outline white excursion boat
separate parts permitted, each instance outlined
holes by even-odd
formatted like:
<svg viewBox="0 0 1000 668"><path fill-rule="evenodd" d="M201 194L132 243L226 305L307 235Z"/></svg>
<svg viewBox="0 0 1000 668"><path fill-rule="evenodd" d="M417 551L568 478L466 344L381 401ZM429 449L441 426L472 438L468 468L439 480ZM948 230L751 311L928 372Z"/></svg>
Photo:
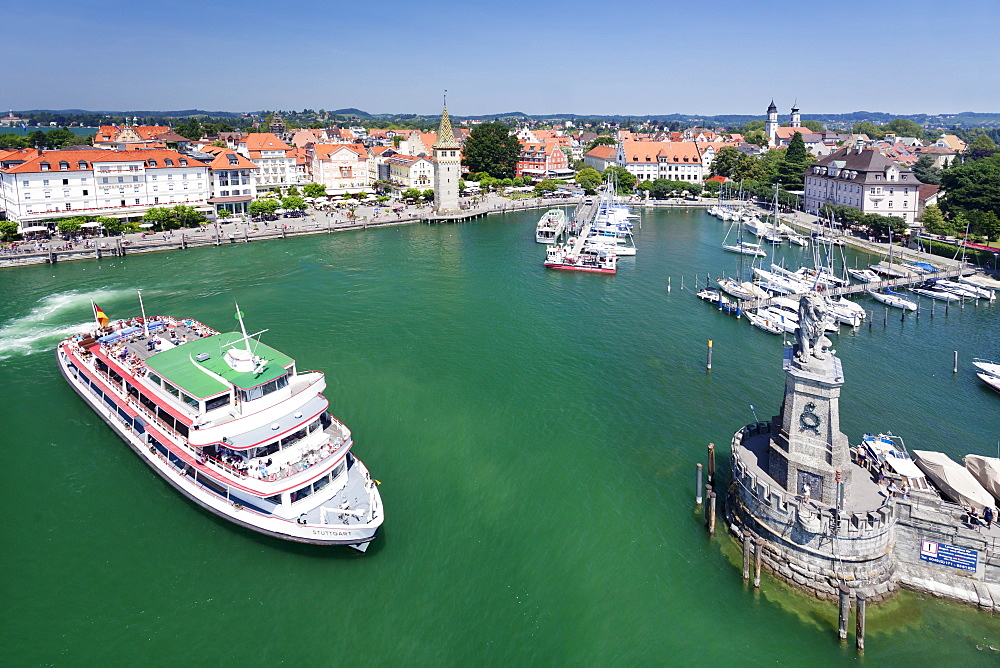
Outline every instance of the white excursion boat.
<svg viewBox="0 0 1000 668"><path fill-rule="evenodd" d="M559 245L547 248L544 266L548 268L565 270L616 274L618 255L611 251L583 247L578 253L574 253L573 248Z"/></svg>
<svg viewBox="0 0 1000 668"><path fill-rule="evenodd" d="M541 217L536 227L536 242L544 244L553 244L557 242L558 238L566 228L566 214L564 210L554 208L545 212Z"/></svg>
<svg viewBox="0 0 1000 668"><path fill-rule="evenodd" d="M867 294L878 301L892 307L912 311L917 311L918 305L915 301L907 299L900 294L889 290L883 293L872 290L866 290Z"/></svg>
<svg viewBox="0 0 1000 668"><path fill-rule="evenodd" d="M145 463L179 492L207 510L238 525L279 539L323 545L347 545L364 552L383 522L383 508L376 482L351 451L354 443L350 429L329 412L324 372L297 370L295 360L253 338L264 332L248 336L237 308L241 332L221 333L193 319L158 316L112 322L94 305L97 327L60 342L57 348L58 367L69 384Z"/></svg>

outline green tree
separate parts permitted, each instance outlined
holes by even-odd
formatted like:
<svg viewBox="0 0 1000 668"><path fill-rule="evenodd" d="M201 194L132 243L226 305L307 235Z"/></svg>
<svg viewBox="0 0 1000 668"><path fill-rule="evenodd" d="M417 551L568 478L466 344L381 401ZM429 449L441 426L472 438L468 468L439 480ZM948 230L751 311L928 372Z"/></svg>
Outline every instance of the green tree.
<svg viewBox="0 0 1000 668"><path fill-rule="evenodd" d="M409 188L403 191L402 196L406 199L418 200L422 195L421 191L415 188Z"/></svg>
<svg viewBox="0 0 1000 668"><path fill-rule="evenodd" d="M426 189L421 193L421 197L427 202L433 201L435 193L433 189Z"/></svg>
<svg viewBox="0 0 1000 668"><path fill-rule="evenodd" d="M591 167L587 167L579 171L575 177L575 183L584 190L586 194L591 195L595 194L601 183L601 175L597 170Z"/></svg>
<svg viewBox="0 0 1000 668"><path fill-rule="evenodd" d="M919 138L923 136L924 132L923 127L911 120L902 118L896 118L889 122L884 126L884 130L894 133L899 137L914 137Z"/></svg>
<svg viewBox="0 0 1000 668"><path fill-rule="evenodd" d="M613 165L606 168L602 176L606 181L610 175L614 175L617 181L618 187L618 193L629 193L633 191L636 181L636 176L624 168L616 165Z"/></svg>
<svg viewBox="0 0 1000 668"><path fill-rule="evenodd" d="M857 134L864 134L873 139L882 139L885 133L885 129L870 122L860 122L854 124L852 127L852 133Z"/></svg>
<svg viewBox="0 0 1000 668"><path fill-rule="evenodd" d="M763 147L769 145L769 138L761 131L753 131L743 136L746 143L754 144Z"/></svg>
<svg viewBox="0 0 1000 668"><path fill-rule="evenodd" d="M746 135L755 132L763 133L766 126L764 121L758 120L748 122L739 128L738 129L739 133Z"/></svg>
<svg viewBox="0 0 1000 668"><path fill-rule="evenodd" d="M711 165L711 174L726 177L732 177L735 170L743 154L735 147L731 146L724 146L717 153Z"/></svg>
<svg viewBox="0 0 1000 668"><path fill-rule="evenodd" d="M303 186L303 192L306 196L315 198L318 197L322 197L326 196L326 187L321 184L315 183L311 183Z"/></svg>
<svg viewBox="0 0 1000 668"><path fill-rule="evenodd" d="M823 123L819 121L811 120L801 121L801 125L814 133L819 133L824 131L825 127Z"/></svg>
<svg viewBox="0 0 1000 668"><path fill-rule="evenodd" d="M299 195L294 194L285 196L281 201L284 208L290 210L304 210L306 206L305 200Z"/></svg>
<svg viewBox="0 0 1000 668"><path fill-rule="evenodd" d="M927 184L939 185L941 182L942 170L934 165L934 158L930 155L922 155L912 167L913 173L920 182Z"/></svg>
<svg viewBox="0 0 1000 668"><path fill-rule="evenodd" d="M534 191L536 195L542 195L547 192L555 192L558 188L557 184L552 179L544 179L535 186Z"/></svg>
<svg viewBox="0 0 1000 668"><path fill-rule="evenodd" d="M804 186L804 171L812 161L804 143L801 133L795 132L785 152L782 160L777 169L777 180L788 190L802 190Z"/></svg>
<svg viewBox="0 0 1000 668"><path fill-rule="evenodd" d="M463 163L469 168L470 172L485 172L496 178L513 178L515 168L523 148L517 138L511 135L507 126L498 122L477 124L471 131L465 142L462 152Z"/></svg>
<svg viewBox="0 0 1000 668"><path fill-rule="evenodd" d="M98 217L95 222L98 222L103 230L110 235L116 235L124 232L129 228L129 224L118 218L104 216L106 217Z"/></svg>
<svg viewBox="0 0 1000 668"><path fill-rule="evenodd" d="M946 220L940 209L937 205L927 205L919 219L926 231L933 234L944 235L954 235L955 231L953 225Z"/></svg>
<svg viewBox="0 0 1000 668"><path fill-rule="evenodd" d="M618 142L614 137L608 136L599 136L589 143L584 152L588 152L598 146L616 146Z"/></svg>
<svg viewBox="0 0 1000 668"><path fill-rule="evenodd" d="M979 133L969 144L968 149L971 151L978 150L997 150L997 145L990 136L984 133Z"/></svg>
<svg viewBox="0 0 1000 668"><path fill-rule="evenodd" d="M769 167L773 167L773 158L758 157L743 153L739 153L737 162L730 176L735 181L750 181L769 182L773 170L769 170Z"/></svg>
<svg viewBox="0 0 1000 668"><path fill-rule="evenodd" d="M154 225L153 230L164 230L175 229L180 226L174 218L173 214L169 209L162 207L156 207L148 209L143 216L143 220Z"/></svg>
<svg viewBox="0 0 1000 668"><path fill-rule="evenodd" d="M941 178L941 186L945 193L945 197L941 203L941 208L948 217L954 219L955 214L976 211L1000 211L1000 152L987 157L959 165L944 171Z"/></svg>
<svg viewBox="0 0 1000 668"><path fill-rule="evenodd" d="M251 216L273 215L276 210L281 207L281 203L273 198L267 198L265 199L258 199L251 201L248 207L248 210Z"/></svg>
<svg viewBox="0 0 1000 668"><path fill-rule="evenodd" d="M292 185L292 186L288 187L285 196L300 196L301 194L299 190L298 190L296 186Z"/></svg>
<svg viewBox="0 0 1000 668"><path fill-rule="evenodd" d="M707 180L704 184L704 191L714 195L720 191L722 185L719 181L713 180Z"/></svg>
<svg viewBox="0 0 1000 668"><path fill-rule="evenodd" d="M57 224L57 228L60 233L72 233L77 232L81 229L85 219L81 217L72 217L60 220Z"/></svg>
<svg viewBox="0 0 1000 668"><path fill-rule="evenodd" d="M171 209L171 212L180 227L196 227L207 222L205 215L198 211L193 207L188 205L178 204Z"/></svg>
<svg viewBox="0 0 1000 668"><path fill-rule="evenodd" d="M985 238L990 241L995 241L1000 235L1000 219L994 211L971 211L968 215L970 223L970 234Z"/></svg>
<svg viewBox="0 0 1000 668"><path fill-rule="evenodd" d="M0 221L0 240L7 241L12 241L17 236L18 230L18 223L11 221Z"/></svg>
<svg viewBox="0 0 1000 668"><path fill-rule="evenodd" d="M0 149L7 150L14 150L28 147L27 138L22 136L11 133L0 134Z"/></svg>

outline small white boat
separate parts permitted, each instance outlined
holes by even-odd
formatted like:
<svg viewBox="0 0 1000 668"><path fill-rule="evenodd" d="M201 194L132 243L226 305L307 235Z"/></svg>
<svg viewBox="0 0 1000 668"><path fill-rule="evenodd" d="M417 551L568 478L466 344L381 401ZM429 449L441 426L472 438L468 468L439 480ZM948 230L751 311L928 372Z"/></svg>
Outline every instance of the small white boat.
<svg viewBox="0 0 1000 668"><path fill-rule="evenodd" d="M848 268L847 271L852 277L864 283L874 283L882 280L882 278L875 272L869 269L854 269Z"/></svg>
<svg viewBox="0 0 1000 668"><path fill-rule="evenodd" d="M914 490L929 490L930 488L924 474L915 464L905 447L902 438L889 433L876 435L866 434L862 440L862 446L866 452L866 457L874 469L881 468L892 477L897 478Z"/></svg>
<svg viewBox="0 0 1000 668"><path fill-rule="evenodd" d="M695 294L701 299L708 302L719 305L726 305L731 303L731 300L719 290L711 288L703 288Z"/></svg>
<svg viewBox="0 0 1000 668"><path fill-rule="evenodd" d="M828 301L831 315L838 321L853 327L859 327L868 315L863 307L841 296L836 299L830 298Z"/></svg>
<svg viewBox="0 0 1000 668"><path fill-rule="evenodd" d="M933 283L936 288L951 292L965 298L976 299L986 299L992 302L995 298L995 292L970 284L950 281L942 279L937 279Z"/></svg>
<svg viewBox="0 0 1000 668"><path fill-rule="evenodd" d="M723 249L732 252L739 253L744 255L757 256L761 257L766 256L766 251L763 250L759 244L747 242L741 242L737 244L724 244Z"/></svg>
<svg viewBox="0 0 1000 668"><path fill-rule="evenodd" d="M787 234L786 232L786 236L790 243L803 247L808 247L809 244L807 239L804 236L796 234Z"/></svg>
<svg viewBox="0 0 1000 668"><path fill-rule="evenodd" d="M764 315L748 311L745 314L752 325L766 332L777 335L782 334L783 330L774 322Z"/></svg>
<svg viewBox="0 0 1000 668"><path fill-rule="evenodd" d="M536 242L544 244L553 244L557 242L559 235L566 229L566 215L564 210L554 208L545 212L541 217L536 227Z"/></svg>
<svg viewBox="0 0 1000 668"><path fill-rule="evenodd" d="M973 365L988 375L1000 378L1000 363L995 362L988 360L977 358L973 360Z"/></svg>
<svg viewBox="0 0 1000 668"><path fill-rule="evenodd" d="M958 302L962 301L962 297L950 292L942 290L937 290L925 286L923 287L919 287L911 288L911 292L933 299L951 302Z"/></svg>
<svg viewBox="0 0 1000 668"><path fill-rule="evenodd" d="M917 276L917 272L910 268L903 265L893 263L889 261L883 261L877 264L870 265L871 270L879 274L893 278L904 278Z"/></svg>
<svg viewBox="0 0 1000 668"><path fill-rule="evenodd" d="M798 315L770 306L756 310L756 314L764 318L769 322L783 331L789 333L794 333L799 326Z"/></svg>
<svg viewBox="0 0 1000 668"><path fill-rule="evenodd" d="M977 376L984 382L996 391L1000 392L1000 377L990 375L986 373L978 373Z"/></svg>
<svg viewBox="0 0 1000 668"><path fill-rule="evenodd" d="M614 253L601 250L589 249L583 249L578 255L574 255L572 249L558 245L547 248L546 254L545 267L554 269L612 274L616 273L618 256Z"/></svg>
<svg viewBox="0 0 1000 668"><path fill-rule="evenodd" d="M878 301L892 307L912 311L916 311L918 306L916 302L902 297L900 294L889 291L882 293L872 290L866 290L866 293Z"/></svg>
<svg viewBox="0 0 1000 668"><path fill-rule="evenodd" d="M616 242L613 238L597 237L587 237L584 243L584 248L600 251L612 252L619 256L636 256L636 246Z"/></svg>
<svg viewBox="0 0 1000 668"><path fill-rule="evenodd" d="M745 300L767 298L769 295L759 287L748 281L744 282L740 282L733 279L721 278L716 281L720 288L728 294L738 299Z"/></svg>

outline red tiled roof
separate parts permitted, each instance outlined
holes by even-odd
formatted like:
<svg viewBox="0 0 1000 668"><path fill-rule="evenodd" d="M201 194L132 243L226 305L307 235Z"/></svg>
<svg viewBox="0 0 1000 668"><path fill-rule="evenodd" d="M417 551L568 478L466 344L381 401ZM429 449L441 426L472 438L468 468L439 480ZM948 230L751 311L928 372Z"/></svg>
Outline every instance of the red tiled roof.
<svg viewBox="0 0 1000 668"><path fill-rule="evenodd" d="M146 162L146 169L168 167L163 161L170 159L175 163L169 167L180 167L182 160L186 162L186 166L203 166L201 162L188 158L175 151L164 149L113 151L101 149L94 149L87 151L45 151L21 164L4 170L8 173L29 173L42 172L41 165L48 162L50 172L71 171L88 171L94 168L92 163L137 162ZM67 163L67 169L61 169L61 162ZM150 164L151 159L156 161L155 167ZM86 166L80 167L83 162Z"/></svg>
<svg viewBox="0 0 1000 668"><path fill-rule="evenodd" d="M241 143L245 144L248 151L277 150L288 150L292 148L272 133L250 133L243 139Z"/></svg>
<svg viewBox="0 0 1000 668"><path fill-rule="evenodd" d="M218 153L213 161L209 163L210 169L215 170L248 169L255 169L258 167L245 157L228 148L224 149L220 147L206 147L206 149L211 148L217 149ZM231 160L230 156L235 156L236 160L235 165Z"/></svg>

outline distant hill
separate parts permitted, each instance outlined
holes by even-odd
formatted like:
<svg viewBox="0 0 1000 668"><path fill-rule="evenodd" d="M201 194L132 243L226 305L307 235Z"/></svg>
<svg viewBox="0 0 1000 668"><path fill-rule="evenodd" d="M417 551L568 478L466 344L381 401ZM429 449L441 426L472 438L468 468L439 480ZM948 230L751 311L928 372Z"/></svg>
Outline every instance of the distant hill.
<svg viewBox="0 0 1000 668"><path fill-rule="evenodd" d="M59 110L36 109L21 111L17 113L28 117L42 113L57 115L95 115L153 117L163 117L180 118L196 116L204 116L218 118L232 118L241 116L243 112L215 111L210 111L194 109L171 111L129 110L125 111L105 110L97 110L67 109Z"/></svg>

